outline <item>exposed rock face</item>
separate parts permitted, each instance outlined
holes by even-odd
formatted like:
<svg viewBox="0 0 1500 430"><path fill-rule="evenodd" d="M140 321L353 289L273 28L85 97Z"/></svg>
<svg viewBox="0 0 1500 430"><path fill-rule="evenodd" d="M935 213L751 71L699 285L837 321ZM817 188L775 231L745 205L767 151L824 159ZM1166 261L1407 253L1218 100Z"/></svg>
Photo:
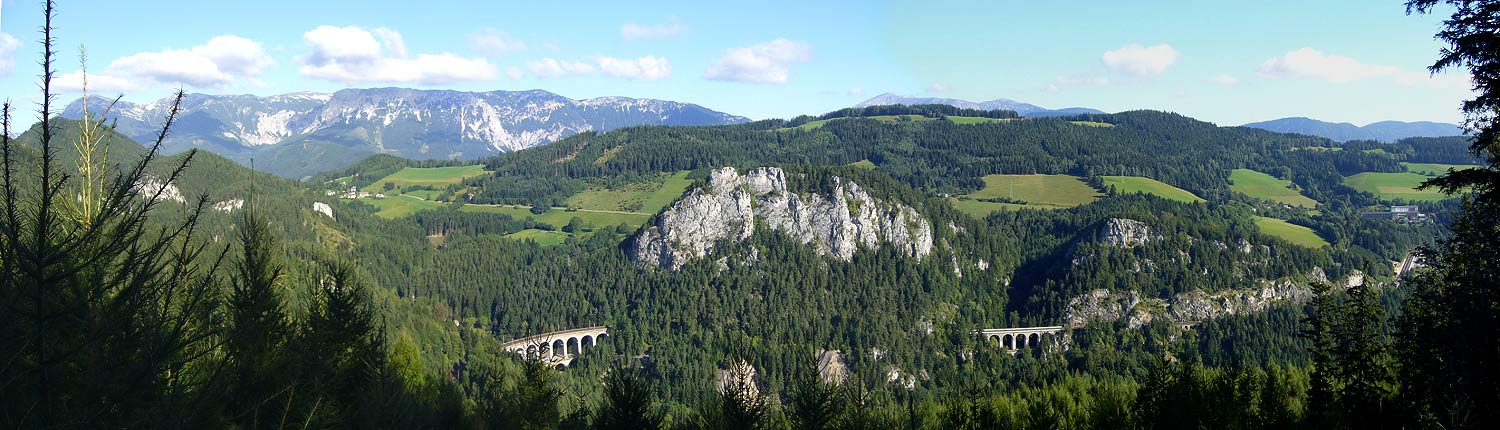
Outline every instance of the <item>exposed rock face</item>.
<svg viewBox="0 0 1500 430"><path fill-rule="evenodd" d="M334 219L333 211L331 206L325 203L321 202L313 202L312 209L316 212L323 214L331 219Z"/></svg>
<svg viewBox="0 0 1500 430"><path fill-rule="evenodd" d="M1200 291L1180 293L1167 300L1142 297L1134 291L1115 292L1099 288L1069 300L1067 318L1069 325L1076 328L1095 321L1110 322L1126 318L1131 328L1147 324L1157 317L1180 323L1190 323L1230 316L1261 312L1278 303L1303 303L1311 299L1313 295L1309 285L1288 280L1262 280L1257 288L1223 290L1211 293ZM1321 269L1315 269L1307 275L1309 282L1328 282ZM1342 285L1354 285L1364 280L1364 273L1354 271Z"/></svg>
<svg viewBox="0 0 1500 430"><path fill-rule="evenodd" d="M842 384L847 378L849 373L845 365L841 351L837 350L820 350L815 357L817 361L817 368L820 380L824 383L837 386Z"/></svg>
<svg viewBox="0 0 1500 430"><path fill-rule="evenodd" d="M135 186L135 192L142 197L149 198L156 196L160 191L159 199L165 201L170 201L180 203L186 203L186 200L178 188L173 183L168 183L163 186L162 180L154 176L148 174L142 176L142 179Z"/></svg>
<svg viewBox="0 0 1500 430"><path fill-rule="evenodd" d="M742 176L733 168L725 167L712 171L706 187L697 189L660 214L655 224L643 228L631 241L630 257L640 265L665 267L677 270L690 260L705 256L719 243L739 244L751 236L757 223L763 223L772 230L785 234L825 255L848 261L860 247L873 249L883 244L895 247L904 255L921 259L931 253L933 236L931 223L910 206L874 199L856 183L835 178L831 195L800 195L787 189L785 172L778 168L757 168Z"/></svg>
<svg viewBox="0 0 1500 430"><path fill-rule="evenodd" d="M1132 248L1146 243L1158 238L1149 225L1139 221L1119 218L1111 218L1106 220L1096 233L1095 240L1102 245L1124 248Z"/></svg>

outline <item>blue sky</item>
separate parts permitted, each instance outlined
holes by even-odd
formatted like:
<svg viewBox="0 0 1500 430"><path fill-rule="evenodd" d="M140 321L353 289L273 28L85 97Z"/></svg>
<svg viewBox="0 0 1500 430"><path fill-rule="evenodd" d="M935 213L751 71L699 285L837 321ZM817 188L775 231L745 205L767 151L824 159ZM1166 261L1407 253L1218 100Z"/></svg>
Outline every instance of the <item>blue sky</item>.
<svg viewBox="0 0 1500 430"><path fill-rule="evenodd" d="M1452 72L1430 78L1426 71L1441 46L1432 39L1441 17L1405 15L1402 1L1119 2L955 1L891 2L745 2L329 1L61 1L56 22L60 54L59 85L77 96L77 46L88 47L90 90L141 102L161 98L180 85L191 92L269 95L302 91L332 92L342 88L392 86L476 91L542 89L573 98L624 96L678 100L758 119L820 113L851 105L880 93L981 100L1007 98L1053 108L1085 106L1112 112L1133 109L1167 110L1226 125L1295 115L1360 124L1386 119L1459 121L1458 103L1471 96L1465 75ZM0 95L24 105L35 102L40 1L0 0Z"/></svg>

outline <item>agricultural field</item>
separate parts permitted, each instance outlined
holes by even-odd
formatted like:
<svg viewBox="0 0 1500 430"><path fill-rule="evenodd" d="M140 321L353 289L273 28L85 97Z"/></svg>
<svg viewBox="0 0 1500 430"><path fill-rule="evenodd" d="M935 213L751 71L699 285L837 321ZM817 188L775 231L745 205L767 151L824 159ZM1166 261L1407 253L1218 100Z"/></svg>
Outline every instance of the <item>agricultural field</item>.
<svg viewBox="0 0 1500 430"><path fill-rule="evenodd" d="M867 159L855 162L845 165L849 167L854 167L867 170L873 170L877 167L874 163Z"/></svg>
<svg viewBox="0 0 1500 430"><path fill-rule="evenodd" d="M1319 248L1329 246L1328 242L1311 229L1307 227L1290 223L1286 221L1274 218L1255 216L1254 222L1263 234L1280 238L1296 245L1311 248Z"/></svg>
<svg viewBox="0 0 1500 430"><path fill-rule="evenodd" d="M375 206L378 210L375 215L383 218L390 219L404 217L419 211L442 208L447 204L424 200L411 196L398 195L381 198L369 198L354 200L359 202Z"/></svg>
<svg viewBox="0 0 1500 430"><path fill-rule="evenodd" d="M363 191L374 193L382 192L385 183L392 183L397 187L412 186L431 186L437 188L460 183L466 178L485 174L484 165L463 166L430 168L420 168L406 167L364 188Z"/></svg>
<svg viewBox="0 0 1500 430"><path fill-rule="evenodd" d="M1459 164L1416 163L1401 162L1405 166L1409 172L1415 173L1428 176L1437 176L1446 174L1449 169L1460 170L1481 167L1477 165Z"/></svg>
<svg viewBox="0 0 1500 430"><path fill-rule="evenodd" d="M1114 187L1117 192L1122 194L1137 193L1151 194L1168 199L1182 202L1193 203L1206 201L1192 193L1168 184L1149 178L1133 176L1103 176L1102 179L1105 185Z"/></svg>
<svg viewBox="0 0 1500 430"><path fill-rule="evenodd" d="M687 178L689 172L682 171L669 176L662 176L660 181L649 181L625 186L620 189L607 189L600 187L592 187L569 198L566 202L567 207L584 210L628 212L646 214L655 214L680 196L694 182Z"/></svg>
<svg viewBox="0 0 1500 430"><path fill-rule="evenodd" d="M1075 176L1029 174L1027 175L988 175L983 178L985 184L984 188L973 193L961 196L954 200L954 204L962 211L981 218L997 210L1023 208L1053 209L1068 208L1089 203L1103 195ZM1000 198L1023 202L1026 204L990 202L980 200Z"/></svg>
<svg viewBox="0 0 1500 430"><path fill-rule="evenodd" d="M1294 206L1309 208L1315 207L1318 202L1293 189L1290 181L1276 178L1268 174L1249 169L1235 169L1230 173L1231 190L1255 198L1283 203Z"/></svg>
<svg viewBox="0 0 1500 430"><path fill-rule="evenodd" d="M1365 172L1346 177L1342 180L1345 185L1360 191L1372 193L1385 200L1402 199L1412 201L1440 201L1451 197L1435 189L1421 190L1415 190L1422 182L1431 178L1421 174L1408 172L1398 173Z"/></svg>

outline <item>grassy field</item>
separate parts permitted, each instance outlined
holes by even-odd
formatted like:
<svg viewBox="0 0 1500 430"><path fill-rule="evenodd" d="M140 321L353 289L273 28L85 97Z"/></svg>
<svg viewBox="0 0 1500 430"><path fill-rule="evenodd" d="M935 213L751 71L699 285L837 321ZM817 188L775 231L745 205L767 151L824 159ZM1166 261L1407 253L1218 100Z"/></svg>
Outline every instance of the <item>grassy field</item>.
<svg viewBox="0 0 1500 430"><path fill-rule="evenodd" d="M1031 174L1029 175L988 175L983 178L985 185L983 189L951 200L958 209L974 217L982 218L998 210L1010 210L1022 208L1051 209L1068 208L1092 202L1103 195L1076 177L1065 175L1049 175ZM1025 204L986 202L978 199L1004 198L1027 202Z"/></svg>
<svg viewBox="0 0 1500 430"><path fill-rule="evenodd" d="M1126 194L1131 193L1146 193L1173 200L1184 202L1203 202L1204 200L1188 191L1148 178L1132 176L1101 176L1106 185L1114 187L1118 193Z"/></svg>
<svg viewBox="0 0 1500 430"><path fill-rule="evenodd" d="M681 195L694 182L686 177L689 172L682 171L670 176L663 176L659 183L652 182L629 185L618 190L595 188L583 191L569 198L566 202L567 206L586 210L630 212L648 214L654 214Z"/></svg>
<svg viewBox="0 0 1500 430"><path fill-rule="evenodd" d="M974 199L991 198L1007 198L1026 202L1030 206L1072 207L1092 202L1102 195L1098 191L1090 187L1077 177L1065 175L1052 175L1030 174L1028 175L988 175L983 178L985 185L982 189L966 196Z"/></svg>
<svg viewBox="0 0 1500 430"><path fill-rule="evenodd" d="M530 230L524 230L519 232L504 236L507 238L518 240L531 240L542 246L555 246L561 244L573 234L554 231Z"/></svg>
<svg viewBox="0 0 1500 430"><path fill-rule="evenodd" d="M1451 197L1433 189L1419 191L1415 189L1422 182L1431 178L1417 173L1387 173L1365 172L1343 178L1343 184L1357 190L1372 193L1383 199L1401 199L1417 201L1438 201Z"/></svg>
<svg viewBox="0 0 1500 430"><path fill-rule="evenodd" d="M1307 227L1290 223L1279 219L1257 216L1254 221L1262 233L1283 239L1293 244L1310 248L1319 248L1329 246L1329 242L1322 238L1314 231Z"/></svg>
<svg viewBox="0 0 1500 430"><path fill-rule="evenodd" d="M1279 202L1291 205L1310 208L1316 206L1318 202L1303 195L1298 191L1291 188L1291 182L1286 180L1278 179L1268 174L1249 169L1234 169L1230 174L1231 190L1242 193L1251 197L1261 199Z"/></svg>
<svg viewBox="0 0 1500 430"><path fill-rule="evenodd" d="M1063 209L1062 207L1054 206L1026 205L1021 204L989 202L954 198L949 198L949 201L960 211L976 218L982 219L995 212L1006 210L1029 209Z"/></svg>
<svg viewBox="0 0 1500 430"><path fill-rule="evenodd" d="M869 170L873 170L877 167L874 163L867 159L851 163L846 166L859 168Z"/></svg>
<svg viewBox="0 0 1500 430"><path fill-rule="evenodd" d="M436 168L417 168L407 167L380 180L368 186L363 190L372 193L381 192L385 183L393 183L397 186L427 186L440 187L460 183L464 178L482 175L485 171L483 165L473 165L469 166L444 167Z"/></svg>
<svg viewBox="0 0 1500 430"><path fill-rule="evenodd" d="M1436 176L1446 174L1449 169L1461 170L1469 168L1475 168L1480 166L1463 164L1459 165L1453 164L1419 163L1412 163L1402 162L1401 164L1405 166L1409 172L1430 176Z"/></svg>
<svg viewBox="0 0 1500 430"><path fill-rule="evenodd" d="M374 215L389 219L404 217L419 211L440 208L446 204L422 200L411 196L390 196L385 198L364 198L357 201L375 206L378 210Z"/></svg>

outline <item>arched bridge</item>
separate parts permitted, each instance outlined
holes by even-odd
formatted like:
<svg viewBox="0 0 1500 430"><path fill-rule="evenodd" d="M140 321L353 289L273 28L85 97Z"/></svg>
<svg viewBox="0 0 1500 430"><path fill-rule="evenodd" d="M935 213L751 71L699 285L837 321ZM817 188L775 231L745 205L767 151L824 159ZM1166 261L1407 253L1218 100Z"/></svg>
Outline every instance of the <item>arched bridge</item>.
<svg viewBox="0 0 1500 430"><path fill-rule="evenodd" d="M607 326L595 326L540 334L503 343L502 348L528 358L533 357L539 357L563 365L570 363L573 357L582 353L586 348L591 348L597 345L600 340L609 336Z"/></svg>
<svg viewBox="0 0 1500 430"><path fill-rule="evenodd" d="M1040 327L1006 328L977 330L974 333L989 342L994 342L1010 350L1018 350L1024 347L1036 347L1048 342L1060 342L1059 334L1065 328L1061 326L1042 326Z"/></svg>

